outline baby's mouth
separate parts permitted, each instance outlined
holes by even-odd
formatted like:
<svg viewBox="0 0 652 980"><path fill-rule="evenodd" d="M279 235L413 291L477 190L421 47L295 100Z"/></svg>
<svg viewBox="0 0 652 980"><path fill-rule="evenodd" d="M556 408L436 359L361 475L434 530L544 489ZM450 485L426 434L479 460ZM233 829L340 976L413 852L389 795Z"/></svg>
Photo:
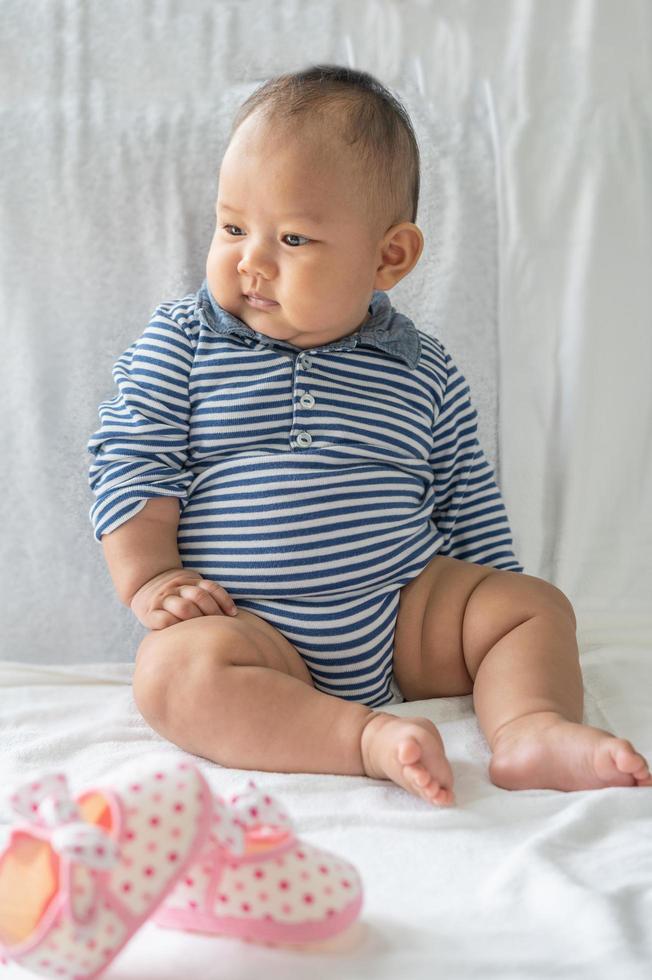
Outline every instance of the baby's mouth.
<svg viewBox="0 0 652 980"><path fill-rule="evenodd" d="M258 309L269 309L279 305L276 301L266 299L249 294L243 294L248 303Z"/></svg>

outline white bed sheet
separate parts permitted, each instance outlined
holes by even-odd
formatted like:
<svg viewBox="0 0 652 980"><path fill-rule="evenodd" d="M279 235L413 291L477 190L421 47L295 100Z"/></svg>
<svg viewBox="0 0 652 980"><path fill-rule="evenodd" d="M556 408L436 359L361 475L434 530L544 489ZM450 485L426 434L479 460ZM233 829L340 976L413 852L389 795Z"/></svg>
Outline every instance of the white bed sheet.
<svg viewBox="0 0 652 980"><path fill-rule="evenodd" d="M218 793L232 793L249 775L279 798L291 814L298 834L355 862L363 878L365 898L360 924L345 949L316 953L269 949L235 941L163 930L148 922L107 970L106 980L174 980L189 974L206 980L336 978L471 980L549 980L550 976L587 980L648 980L652 959L652 788L622 788L566 793L545 790L510 792L495 787L487 777L489 750L476 723L470 697L417 702L389 707L396 716L426 715L440 727L455 772L457 805L449 809L435 809L389 782L359 777L234 771L190 755ZM61 766L74 792L112 775L155 749L175 755L182 751L150 730L134 704L130 682L134 666L128 663L52 666L7 662L0 664L0 695L3 700L0 783L4 787ZM628 737L652 760L651 704L652 650L633 640L627 645L582 644L586 721ZM2 975L9 980L27 976L19 966L7 965ZM4 801L0 813L4 841L10 815Z"/></svg>

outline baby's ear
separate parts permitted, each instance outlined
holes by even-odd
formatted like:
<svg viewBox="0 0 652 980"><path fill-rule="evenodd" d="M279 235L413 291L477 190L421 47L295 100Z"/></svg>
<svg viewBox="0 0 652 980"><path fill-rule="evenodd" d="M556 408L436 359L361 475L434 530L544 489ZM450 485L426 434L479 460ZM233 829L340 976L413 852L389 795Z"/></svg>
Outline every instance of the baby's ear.
<svg viewBox="0 0 652 980"><path fill-rule="evenodd" d="M377 270L374 288L386 291L394 286L414 268L422 253L424 246L424 237L417 225L412 222L402 222L389 229L384 238L381 248L381 263Z"/></svg>

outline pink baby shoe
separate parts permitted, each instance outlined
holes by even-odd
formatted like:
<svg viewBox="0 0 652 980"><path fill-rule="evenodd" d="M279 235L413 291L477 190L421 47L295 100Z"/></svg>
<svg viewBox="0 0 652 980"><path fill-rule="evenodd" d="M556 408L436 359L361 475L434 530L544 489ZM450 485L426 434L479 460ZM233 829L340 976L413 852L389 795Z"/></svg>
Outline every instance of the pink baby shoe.
<svg viewBox="0 0 652 980"><path fill-rule="evenodd" d="M91 980L111 962L203 850L211 828L212 792L200 772L192 764L164 756L154 765L149 760L107 786L91 788L72 800L64 773L49 773L12 791L9 801L21 821L12 827L6 845L0 853L0 952L36 974L72 980Z"/></svg>
<svg viewBox="0 0 652 980"><path fill-rule="evenodd" d="M295 837L290 818L271 796L260 792L250 779L246 790L230 797L229 804L214 793L214 811L209 837L200 855L151 918L158 926L215 934L271 944L309 944L330 939L348 928L359 917L363 896L360 876L349 862Z"/></svg>

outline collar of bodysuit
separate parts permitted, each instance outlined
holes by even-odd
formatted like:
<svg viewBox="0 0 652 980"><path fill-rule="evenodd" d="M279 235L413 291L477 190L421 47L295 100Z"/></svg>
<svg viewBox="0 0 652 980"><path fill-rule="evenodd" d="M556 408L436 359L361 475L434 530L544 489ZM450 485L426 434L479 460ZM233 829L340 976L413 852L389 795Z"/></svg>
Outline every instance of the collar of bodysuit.
<svg viewBox="0 0 652 980"><path fill-rule="evenodd" d="M375 290L369 306L370 318L354 333L313 350L351 350L357 347L374 347L402 361L412 368L417 366L421 350L419 335L412 321L394 309L385 291ZM304 350L286 341L278 341L254 330L240 319L220 306L208 288L205 278L197 294L197 310L199 318L207 327L217 333L241 338L249 346L260 343L267 344L273 343L297 352Z"/></svg>

